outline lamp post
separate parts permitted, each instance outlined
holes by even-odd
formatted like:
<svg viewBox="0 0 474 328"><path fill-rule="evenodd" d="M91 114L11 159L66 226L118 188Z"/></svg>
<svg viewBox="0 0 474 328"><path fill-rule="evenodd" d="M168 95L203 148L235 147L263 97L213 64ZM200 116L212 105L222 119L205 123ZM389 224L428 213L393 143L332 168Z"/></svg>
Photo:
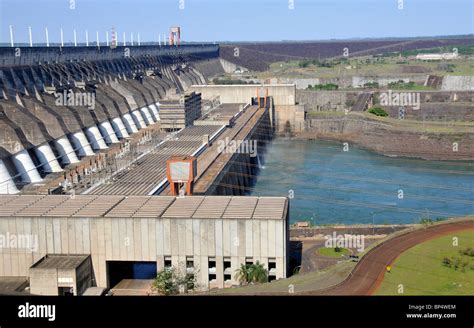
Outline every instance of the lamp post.
<svg viewBox="0 0 474 328"><path fill-rule="evenodd" d="M13 34L13 26L11 25L9 25L10 35L11 47L14 47Z"/></svg>
<svg viewBox="0 0 474 328"><path fill-rule="evenodd" d="M30 25L29 28L29 37L30 47L33 47L32 34L32 29Z"/></svg>
<svg viewBox="0 0 474 328"><path fill-rule="evenodd" d="M48 29L46 26L45 30L46 38L46 46L49 47L49 36Z"/></svg>

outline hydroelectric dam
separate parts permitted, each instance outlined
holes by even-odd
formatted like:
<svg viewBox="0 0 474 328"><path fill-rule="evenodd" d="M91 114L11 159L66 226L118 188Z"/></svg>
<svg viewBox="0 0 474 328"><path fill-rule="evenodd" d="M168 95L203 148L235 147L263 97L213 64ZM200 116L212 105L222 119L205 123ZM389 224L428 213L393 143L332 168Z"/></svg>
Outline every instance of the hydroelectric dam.
<svg viewBox="0 0 474 328"><path fill-rule="evenodd" d="M241 264L261 262L268 271L270 280L287 277L289 249L289 200L284 197L251 197L246 191L256 177L268 142L289 122L296 128L304 118L304 110L295 101L295 85L218 86L208 84L211 78L223 70L219 57L219 44L188 45L95 47L22 47L0 48L0 236L6 246L13 237L30 243L26 247L0 247L0 277L17 277L25 280L33 294L58 295L68 288L75 295L80 295L90 287L113 288L117 281L135 278L127 274L117 277L117 273L136 264L149 265L154 273L166 267L184 267L188 272L196 272L198 285L202 290L227 287L238 284L234 274Z"/></svg>

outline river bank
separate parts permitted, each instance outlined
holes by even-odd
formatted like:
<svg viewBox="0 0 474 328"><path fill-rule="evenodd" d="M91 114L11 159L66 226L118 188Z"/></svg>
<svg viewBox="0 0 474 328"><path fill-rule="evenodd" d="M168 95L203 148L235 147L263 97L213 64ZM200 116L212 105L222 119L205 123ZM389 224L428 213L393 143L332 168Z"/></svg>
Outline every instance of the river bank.
<svg viewBox="0 0 474 328"><path fill-rule="evenodd" d="M353 145L376 152L385 156L396 157L418 158L428 160L453 161L474 161L474 122L437 122L407 121L390 118L381 118L365 113L351 113L347 115L342 115L306 119L306 131L294 134L294 139L309 140L321 140L343 142L347 142L349 147Z"/></svg>

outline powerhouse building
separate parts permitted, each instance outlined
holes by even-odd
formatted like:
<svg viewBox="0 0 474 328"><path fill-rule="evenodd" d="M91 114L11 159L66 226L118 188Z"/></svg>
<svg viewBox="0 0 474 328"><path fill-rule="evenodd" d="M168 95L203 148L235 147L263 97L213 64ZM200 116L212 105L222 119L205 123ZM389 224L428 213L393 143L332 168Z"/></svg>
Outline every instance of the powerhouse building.
<svg viewBox="0 0 474 328"><path fill-rule="evenodd" d="M141 263L150 264L160 270L166 266L185 267L188 272L196 272L198 289L221 288L237 285L236 272L241 264L260 262L269 270L269 280L287 277L289 244L288 219L289 203L286 197L198 196L175 197L171 196L53 195L3 195L0 200L0 277L30 277L31 293L54 295L68 293L79 295L89 286L112 288L116 282L113 268L119 263Z"/></svg>

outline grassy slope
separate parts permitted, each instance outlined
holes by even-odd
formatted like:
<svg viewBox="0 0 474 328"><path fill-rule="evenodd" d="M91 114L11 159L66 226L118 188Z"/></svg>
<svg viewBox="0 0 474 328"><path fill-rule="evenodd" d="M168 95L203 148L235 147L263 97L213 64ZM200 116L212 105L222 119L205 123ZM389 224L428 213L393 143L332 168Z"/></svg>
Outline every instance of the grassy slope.
<svg viewBox="0 0 474 328"><path fill-rule="evenodd" d="M324 248L319 248L317 251L319 255L336 258L339 258L345 255L348 255L352 252L348 249L344 248L342 248L340 252L336 252L334 248L330 248L322 247Z"/></svg>
<svg viewBox="0 0 474 328"><path fill-rule="evenodd" d="M349 64L358 68L346 69L347 64L339 65L331 68L323 67L319 67L312 65L304 68L298 67L298 61L271 63L269 71L256 74L261 78L279 77L298 78L329 78L338 77L342 75L347 76L366 76L379 75L383 76L396 75L412 75L402 71L401 66L405 66L410 65L423 67L427 69L430 73L417 73L420 74L448 75L474 75L474 62L462 59L450 61L445 61L442 63L454 64L453 72L447 72L439 68L440 62L409 61L409 64L397 64L398 58L387 58L382 62L371 64L367 64L362 60L352 59Z"/></svg>
<svg viewBox="0 0 474 328"><path fill-rule="evenodd" d="M379 288L376 292L376 295L398 295L397 288L399 284L403 284L404 288L404 295L474 295L474 270L467 268L465 272L446 267L442 265L442 257L458 255L459 250L466 247L474 247L474 231L468 231L442 237L420 244L404 252L393 264L391 272L385 275L384 280ZM459 237L459 246L455 247L451 244L454 236ZM474 263L474 258L471 262Z"/></svg>
<svg viewBox="0 0 474 328"><path fill-rule="evenodd" d="M332 266L320 271L311 272L303 274L298 274L286 279L277 280L270 283L240 287L238 288L230 288L210 291L209 294L248 294L271 293L280 293L289 294L289 285L293 285L294 292L300 292L316 290L337 284L343 280L355 266L355 262L345 261L333 266Z"/></svg>

